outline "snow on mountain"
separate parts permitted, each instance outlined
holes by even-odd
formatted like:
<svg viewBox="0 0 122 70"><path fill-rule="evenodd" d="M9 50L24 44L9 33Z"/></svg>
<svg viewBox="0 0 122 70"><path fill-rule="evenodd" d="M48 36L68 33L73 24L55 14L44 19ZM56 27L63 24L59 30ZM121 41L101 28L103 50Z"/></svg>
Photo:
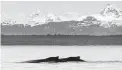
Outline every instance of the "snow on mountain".
<svg viewBox="0 0 122 70"><path fill-rule="evenodd" d="M37 10L37 12L34 12L27 17L30 19L32 19L36 17L41 14L40 10Z"/></svg>
<svg viewBox="0 0 122 70"><path fill-rule="evenodd" d="M99 24L100 24L100 20L99 22L95 17L91 16L83 16L85 17L81 17L79 21L79 23L77 23L77 26L88 26L96 24L94 25Z"/></svg>
<svg viewBox="0 0 122 70"><path fill-rule="evenodd" d="M108 4L107 6L100 14L92 15L93 16L96 18L97 18L97 20L101 21L101 25L109 25L109 26L113 25L122 26L122 18L121 14L122 14L120 11L121 10L117 10L119 9L113 7L112 5Z"/></svg>
<svg viewBox="0 0 122 70"><path fill-rule="evenodd" d="M2 11L1 16L2 16L1 21L1 25L10 25L11 26L16 24L20 25L19 24L25 25L27 22L28 21L26 15L23 13L3 13Z"/></svg>
<svg viewBox="0 0 122 70"><path fill-rule="evenodd" d="M81 17L77 19L77 21L81 21L89 16L81 16Z"/></svg>
<svg viewBox="0 0 122 70"><path fill-rule="evenodd" d="M27 25L36 26L36 25L40 25L45 23L45 15L40 12L40 10L37 10L37 12L35 12L29 15L28 17L28 21Z"/></svg>
<svg viewBox="0 0 122 70"><path fill-rule="evenodd" d="M75 12L68 12L64 13L60 15L59 16L62 21L70 21L74 20L75 22L79 17L80 19L80 14Z"/></svg>
<svg viewBox="0 0 122 70"><path fill-rule="evenodd" d="M55 22L68 21L73 21L71 20L77 21L77 19L81 16L77 13L73 12L69 12L58 15L57 15L53 13L41 14L41 12L39 11L36 12L31 14L28 19L29 23L28 24L32 26L38 25L45 24L49 22Z"/></svg>
<svg viewBox="0 0 122 70"><path fill-rule="evenodd" d="M101 26L106 27L104 28L110 27L114 25L118 26L122 26L122 14L121 16L122 12L118 9L113 7L112 5L108 4L106 8L101 12L99 13L101 14L95 14L91 15L85 16L81 16L78 20L78 21L82 21L84 24L82 25L87 26L88 25L88 21L90 25L95 24L99 24ZM92 18L97 20L94 20L96 21L91 20ZM90 16L90 20L89 17L89 16ZM84 21L85 19L85 23ZM80 24L82 24L81 22ZM78 22L78 24L79 24L79 23Z"/></svg>
<svg viewBox="0 0 122 70"><path fill-rule="evenodd" d="M2 15L1 20L1 25L12 25L16 23L16 21L13 21L11 17L7 14L6 14L3 12L1 12L1 17Z"/></svg>
<svg viewBox="0 0 122 70"><path fill-rule="evenodd" d="M120 17L121 12L116 8L109 4L108 4L106 8L100 13L101 15L106 16L116 17L116 18Z"/></svg>
<svg viewBox="0 0 122 70"><path fill-rule="evenodd" d="M28 25L34 26L39 25L45 24L49 22L60 22L61 20L60 19L56 14L52 13L46 13L48 14L42 13L38 10L37 12L31 14L28 18Z"/></svg>
<svg viewBox="0 0 122 70"><path fill-rule="evenodd" d="M91 15L93 16L99 20L106 21L118 20L122 20L121 18L122 16L121 17L122 12L121 14L120 10L118 10L118 9L113 7L112 5L108 4L106 8L101 12L100 13L100 14Z"/></svg>
<svg viewBox="0 0 122 70"><path fill-rule="evenodd" d="M9 26L16 24L16 21L11 20L13 19L7 19L9 20L4 20L2 23L2 25L11 25Z"/></svg>
<svg viewBox="0 0 122 70"><path fill-rule="evenodd" d="M91 15L81 16L80 14L73 12L69 12L58 15L57 15L53 13L49 13L45 14L46 13L41 13L40 10L38 10L30 15L29 14L28 19L24 16L24 17L25 18L21 17L20 16L21 20L20 19L18 20L17 18L17 21L13 21L13 18L12 20L10 19L6 20L1 24L4 25L13 25L17 23L22 24L24 24L24 26L29 25L33 26L45 24L49 22L57 22L66 21L70 21L74 20L75 21L79 21L78 26L80 25L81 26L87 26L95 24L99 24L100 26L107 27L114 26L112 25L122 26L122 11L120 9L116 8L109 4L99 13L101 14L95 14ZM21 21L24 21L24 19L27 19L27 22L26 23ZM19 15L22 16L22 14ZM83 22L80 22L81 21Z"/></svg>
<svg viewBox="0 0 122 70"><path fill-rule="evenodd" d="M61 21L60 16L59 18L56 14L52 13L47 13L49 14L45 15L45 19L47 19L45 21L46 23L51 22L60 22Z"/></svg>

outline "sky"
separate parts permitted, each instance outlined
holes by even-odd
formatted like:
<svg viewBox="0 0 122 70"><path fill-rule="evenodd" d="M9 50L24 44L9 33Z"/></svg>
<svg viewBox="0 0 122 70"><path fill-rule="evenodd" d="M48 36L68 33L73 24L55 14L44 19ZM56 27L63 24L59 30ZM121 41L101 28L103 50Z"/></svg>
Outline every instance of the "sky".
<svg viewBox="0 0 122 70"><path fill-rule="evenodd" d="M56 1L58 2L54 1L49 2L51 1L13 1L9 2L10 1L3 2L5 1L1 2L1 8L2 16L2 20L4 20L10 18L14 20L14 19L18 21L20 21L24 23L27 22L27 17L34 12L38 11L36 10L40 10L40 11L42 14L47 13L54 13L58 15L62 13L71 12L76 12L83 16L84 15L88 15L100 13L106 6L108 4L112 4L112 5L117 7L121 9L122 11L122 2L116 1L118 2L112 1L113 2L107 1Z"/></svg>

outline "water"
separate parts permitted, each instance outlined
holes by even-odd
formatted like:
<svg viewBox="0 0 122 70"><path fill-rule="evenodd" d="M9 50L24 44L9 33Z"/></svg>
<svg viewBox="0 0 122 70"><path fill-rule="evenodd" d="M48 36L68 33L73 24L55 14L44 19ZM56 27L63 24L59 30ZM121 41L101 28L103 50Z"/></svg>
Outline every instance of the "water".
<svg viewBox="0 0 122 70"><path fill-rule="evenodd" d="M122 47L120 46L2 46L2 53L1 51L2 59L2 70L122 70ZM76 63L76 62L58 63L41 63L37 64L29 63L16 63L19 62L29 60L44 58L50 57L51 56L60 56L60 58L72 56L81 56L81 59L83 59L87 61L88 62L82 62Z"/></svg>

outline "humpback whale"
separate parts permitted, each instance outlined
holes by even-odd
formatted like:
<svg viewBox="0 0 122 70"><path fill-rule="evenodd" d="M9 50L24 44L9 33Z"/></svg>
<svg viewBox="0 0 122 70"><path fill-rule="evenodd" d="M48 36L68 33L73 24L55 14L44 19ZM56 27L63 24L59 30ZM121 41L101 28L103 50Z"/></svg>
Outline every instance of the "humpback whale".
<svg viewBox="0 0 122 70"><path fill-rule="evenodd" d="M80 59L80 56L72 57L63 58L59 59L59 56L55 56L57 57L49 57L44 59L40 59L32 60L21 62L22 63L35 63L48 62L55 62L53 63L60 62L72 62L70 61L77 62L85 62L85 60Z"/></svg>

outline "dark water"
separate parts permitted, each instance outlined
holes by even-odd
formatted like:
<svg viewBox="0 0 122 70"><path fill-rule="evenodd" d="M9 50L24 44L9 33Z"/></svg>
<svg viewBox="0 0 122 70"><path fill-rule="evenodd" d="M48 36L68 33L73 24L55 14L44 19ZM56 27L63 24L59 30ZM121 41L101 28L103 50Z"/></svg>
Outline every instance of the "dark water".
<svg viewBox="0 0 122 70"><path fill-rule="evenodd" d="M4 45L80 45L78 46L87 45L122 45L122 35L114 36L92 36L78 35L74 36L64 35L52 35L54 36L49 35L45 36L46 35L2 35L1 38L1 44Z"/></svg>

